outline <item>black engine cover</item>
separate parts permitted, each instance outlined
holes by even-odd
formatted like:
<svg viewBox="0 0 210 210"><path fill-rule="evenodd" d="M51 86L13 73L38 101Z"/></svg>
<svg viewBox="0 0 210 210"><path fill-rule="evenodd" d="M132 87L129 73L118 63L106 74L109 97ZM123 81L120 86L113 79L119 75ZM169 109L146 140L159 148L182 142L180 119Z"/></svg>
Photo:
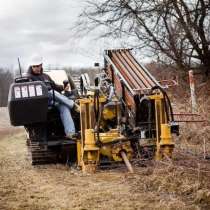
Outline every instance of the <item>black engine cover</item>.
<svg viewBox="0 0 210 210"><path fill-rule="evenodd" d="M48 101L48 91L46 86L43 82L39 81L33 81L35 82L31 82L13 83L10 87L10 89L8 99L8 107L11 125L16 126L29 125L34 123L45 122L47 121Z"/></svg>

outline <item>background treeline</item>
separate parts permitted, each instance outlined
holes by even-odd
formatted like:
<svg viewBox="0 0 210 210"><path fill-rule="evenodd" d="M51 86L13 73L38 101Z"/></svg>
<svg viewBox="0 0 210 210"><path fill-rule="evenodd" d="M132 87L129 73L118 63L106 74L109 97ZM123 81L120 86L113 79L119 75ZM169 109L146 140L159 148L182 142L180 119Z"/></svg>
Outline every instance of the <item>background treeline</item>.
<svg viewBox="0 0 210 210"><path fill-rule="evenodd" d="M0 107L4 107L7 106L7 102L9 89L11 82L12 84L13 79L13 75L9 69L6 69L0 68Z"/></svg>

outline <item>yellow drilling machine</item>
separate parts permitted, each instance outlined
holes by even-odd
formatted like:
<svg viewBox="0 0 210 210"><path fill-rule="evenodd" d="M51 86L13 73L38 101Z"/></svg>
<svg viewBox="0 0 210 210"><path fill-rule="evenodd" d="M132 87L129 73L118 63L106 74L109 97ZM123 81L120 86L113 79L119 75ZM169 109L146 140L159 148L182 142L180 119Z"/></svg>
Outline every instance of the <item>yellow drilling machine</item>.
<svg viewBox="0 0 210 210"><path fill-rule="evenodd" d="M90 79L87 74L81 75L79 79L79 89L75 99L80 107L80 113L72 113L78 135L76 139L66 139L63 130L62 124L55 108L49 108L47 104L47 91L44 82L30 82L25 78L20 78L10 87L9 106L9 110L11 122L14 126L24 125L29 135L29 145L32 156L32 163L37 164L54 161L57 162L63 154L68 162L76 162L84 172L94 172L97 168L114 164L124 162L130 172L134 172L130 161L135 158L155 159L159 160L165 157L172 157L174 142L172 138L172 133L179 134L179 127L174 121L173 112L171 104L164 87L155 79L145 67L139 64L132 54L131 49L119 49L115 50L105 50L104 57L105 62L104 66L96 76L93 86L90 83ZM19 88L21 93L22 86L27 86L28 90L33 85L43 89L42 91L43 95L38 97L24 97L15 98L15 91ZM42 107L42 113L34 116L30 113L34 109L34 103ZM70 83L72 91L77 90L71 79ZM21 110L24 105L24 114ZM26 105L31 109L27 110Z"/></svg>

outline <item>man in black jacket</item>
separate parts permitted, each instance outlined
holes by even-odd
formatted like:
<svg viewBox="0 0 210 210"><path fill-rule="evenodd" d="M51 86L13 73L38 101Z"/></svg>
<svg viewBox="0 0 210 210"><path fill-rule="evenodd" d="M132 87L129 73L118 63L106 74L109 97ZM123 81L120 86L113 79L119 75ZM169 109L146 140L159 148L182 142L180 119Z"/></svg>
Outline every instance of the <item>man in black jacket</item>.
<svg viewBox="0 0 210 210"><path fill-rule="evenodd" d="M45 84L50 84L52 88L53 89L59 92L63 91L64 89L62 85L57 85L50 77L50 76L44 73L43 72L42 63L38 64L37 63L36 61L36 65L33 65L29 66L28 73L28 77L33 81L42 81L47 83ZM34 60L33 64L35 62ZM41 60L40 61L41 63Z"/></svg>
<svg viewBox="0 0 210 210"><path fill-rule="evenodd" d="M75 128L73 120L71 114L70 109L71 109L76 106L76 108L78 108L74 101L69 99L66 97L60 94L60 92L64 90L64 87L62 85L58 85L51 79L49 75L43 73L42 62L42 58L38 56L33 58L28 70L28 76L30 80L35 81L43 81L49 88L49 101L52 102L53 96L53 91L54 89L54 93L55 99L57 103L57 107L60 113L60 115L64 128L66 136L70 138L73 138L75 133Z"/></svg>

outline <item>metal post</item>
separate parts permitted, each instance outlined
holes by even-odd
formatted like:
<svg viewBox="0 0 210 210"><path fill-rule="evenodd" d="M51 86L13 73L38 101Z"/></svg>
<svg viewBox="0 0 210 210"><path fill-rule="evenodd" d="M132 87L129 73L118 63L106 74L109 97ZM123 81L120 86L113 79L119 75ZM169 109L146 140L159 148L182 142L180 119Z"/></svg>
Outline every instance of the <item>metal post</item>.
<svg viewBox="0 0 210 210"><path fill-rule="evenodd" d="M191 97L192 113L198 112L197 111L197 105L196 101L195 88L195 84L194 79L193 70L190 70L189 73L189 81L190 85Z"/></svg>
<svg viewBox="0 0 210 210"><path fill-rule="evenodd" d="M124 151L121 151L120 153L123 160L126 166L130 173L134 173L134 171L131 164L126 155Z"/></svg>

